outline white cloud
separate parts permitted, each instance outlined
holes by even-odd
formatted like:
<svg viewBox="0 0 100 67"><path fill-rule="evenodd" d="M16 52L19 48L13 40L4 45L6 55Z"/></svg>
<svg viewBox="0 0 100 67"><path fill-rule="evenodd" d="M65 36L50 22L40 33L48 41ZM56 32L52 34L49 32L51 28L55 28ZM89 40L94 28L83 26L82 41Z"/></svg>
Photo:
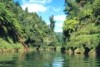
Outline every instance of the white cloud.
<svg viewBox="0 0 100 67"><path fill-rule="evenodd" d="M53 1L51 0L22 0L23 3L38 3L42 4L51 3Z"/></svg>
<svg viewBox="0 0 100 67"><path fill-rule="evenodd" d="M63 31L60 27L59 29L55 29L55 32L62 32Z"/></svg>
<svg viewBox="0 0 100 67"><path fill-rule="evenodd" d="M50 22L46 22L48 26L49 24L50 26Z"/></svg>
<svg viewBox="0 0 100 67"><path fill-rule="evenodd" d="M56 22L55 27L55 32L62 32L63 22Z"/></svg>
<svg viewBox="0 0 100 67"><path fill-rule="evenodd" d="M53 1L51 0L22 0L22 9L25 10L27 6L29 12L44 12L49 8L45 6L45 4L50 3Z"/></svg>
<svg viewBox="0 0 100 67"><path fill-rule="evenodd" d="M48 8L43 5L39 4L33 4L27 3L22 5L22 8L24 11L27 7L28 9L28 11L31 12L45 12L47 9Z"/></svg>
<svg viewBox="0 0 100 67"><path fill-rule="evenodd" d="M63 30L62 29L64 20L66 19L66 15L58 15L54 16L54 18L55 22L56 20L55 28L55 32L62 32Z"/></svg>
<svg viewBox="0 0 100 67"><path fill-rule="evenodd" d="M54 16L54 20L59 21L64 21L66 19L66 15L56 15L58 16Z"/></svg>
<svg viewBox="0 0 100 67"><path fill-rule="evenodd" d="M39 3L43 4L50 3L53 1L51 0L29 0L35 2L35 3Z"/></svg>
<svg viewBox="0 0 100 67"><path fill-rule="evenodd" d="M60 23L56 23L56 27L60 27L60 29L63 25L63 22L58 22Z"/></svg>

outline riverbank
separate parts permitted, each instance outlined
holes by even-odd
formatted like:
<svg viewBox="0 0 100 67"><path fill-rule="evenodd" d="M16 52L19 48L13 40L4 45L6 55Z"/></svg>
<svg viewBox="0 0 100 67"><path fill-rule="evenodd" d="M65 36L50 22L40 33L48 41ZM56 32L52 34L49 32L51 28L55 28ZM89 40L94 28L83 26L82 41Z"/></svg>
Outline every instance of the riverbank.
<svg viewBox="0 0 100 67"><path fill-rule="evenodd" d="M0 50L1 54L3 52L13 52L19 50L17 49L21 49L22 51L23 47L21 44L22 43L13 43L13 41L9 39L9 42L6 41L1 38L0 39Z"/></svg>
<svg viewBox="0 0 100 67"><path fill-rule="evenodd" d="M31 47L27 49L24 48L22 44L23 43L13 43L12 41L8 42L4 40L1 38L0 39L0 53L6 53L19 52L32 51L36 51L37 49L37 47ZM58 46L55 48L51 46L51 47L50 46L48 47L47 47L43 48L45 47L40 47L38 51L59 51L60 53L61 49L61 46ZM76 54L83 54L84 53L84 49L82 48L78 48L73 52ZM70 48L69 50L65 50L65 54L73 54ZM95 49L93 49L88 53L94 55L95 55Z"/></svg>
<svg viewBox="0 0 100 67"><path fill-rule="evenodd" d="M57 48L56 51L51 48L46 48L45 50L42 48L39 49L39 51L35 48L29 48L27 51L23 48L18 49L18 50L15 48L9 49L11 48L6 48L8 49L0 49L0 54L4 54L9 53L9 54L16 53L26 53L35 52L33 51L38 52L46 52L44 51L49 52L60 52L62 50L59 48ZM81 51L78 49L76 49L74 54L73 54L71 50L66 50L65 53L61 53L63 54L70 55L84 55L84 51L85 50ZM88 55L88 56L92 57L91 56L95 57L96 55L95 50L94 49L90 51ZM82 50L82 49L81 48L81 50Z"/></svg>

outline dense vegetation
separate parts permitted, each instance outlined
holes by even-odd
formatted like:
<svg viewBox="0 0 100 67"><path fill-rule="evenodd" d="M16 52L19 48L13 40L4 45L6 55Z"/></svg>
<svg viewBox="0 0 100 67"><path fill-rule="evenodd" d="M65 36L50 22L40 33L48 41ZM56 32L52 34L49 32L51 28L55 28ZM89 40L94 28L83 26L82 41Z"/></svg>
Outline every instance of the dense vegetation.
<svg viewBox="0 0 100 67"><path fill-rule="evenodd" d="M27 10L22 10L22 9L19 3L17 1L15 4L13 0L0 0L0 48L21 48L22 46L27 47L32 46L30 47L39 46L45 47L48 46L56 46L58 43L58 41L55 34L53 30L54 30L55 21L54 20L52 16L51 17L50 21L51 23L49 27L42 18L43 17L41 17L36 13L30 13L28 12L28 8L25 9Z"/></svg>
<svg viewBox="0 0 100 67"><path fill-rule="evenodd" d="M64 11L67 16L67 17L64 23L63 27L63 31L64 37L63 36L65 44L65 45L74 47L82 47L83 44L85 44L89 47L95 47L99 44L100 40L100 0L65 0L65 9Z"/></svg>

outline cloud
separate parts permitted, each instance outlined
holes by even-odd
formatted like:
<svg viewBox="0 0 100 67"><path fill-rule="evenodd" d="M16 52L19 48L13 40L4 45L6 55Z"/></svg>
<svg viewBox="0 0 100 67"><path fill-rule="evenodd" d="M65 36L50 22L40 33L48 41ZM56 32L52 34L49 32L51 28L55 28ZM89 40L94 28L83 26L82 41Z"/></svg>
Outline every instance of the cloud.
<svg viewBox="0 0 100 67"><path fill-rule="evenodd" d="M51 3L53 1L51 0L22 0L23 3L37 3L44 4Z"/></svg>
<svg viewBox="0 0 100 67"><path fill-rule="evenodd" d="M55 22L56 20L55 28L55 32L62 32L63 30L62 29L64 20L66 19L66 15L58 15L54 16L54 18Z"/></svg>
<svg viewBox="0 0 100 67"><path fill-rule="evenodd" d="M51 0L30 0L32 3L32 1L36 3L46 4L47 3L51 3L53 1Z"/></svg>
<svg viewBox="0 0 100 67"><path fill-rule="evenodd" d="M23 10L25 10L27 6L29 12L43 12L48 11L46 10L50 7L45 6L45 4L50 3L53 1L51 0L22 0L22 5L21 5Z"/></svg>
<svg viewBox="0 0 100 67"><path fill-rule="evenodd" d="M64 30L59 29L57 30L54 31L56 32L62 32Z"/></svg>
<svg viewBox="0 0 100 67"><path fill-rule="evenodd" d="M61 21L57 22L56 21L55 28L55 32L62 32L63 22L59 22Z"/></svg>
<svg viewBox="0 0 100 67"><path fill-rule="evenodd" d="M49 24L50 26L50 22L46 22L48 26Z"/></svg>
<svg viewBox="0 0 100 67"><path fill-rule="evenodd" d="M54 20L59 21L64 21L66 19L66 15L56 15L58 16L54 16Z"/></svg>
<svg viewBox="0 0 100 67"><path fill-rule="evenodd" d="M63 26L63 22L58 22L60 23L56 23L57 28L58 27L62 27Z"/></svg>
<svg viewBox="0 0 100 67"><path fill-rule="evenodd" d="M53 30L56 32L60 32L64 31L60 28Z"/></svg>
<svg viewBox="0 0 100 67"><path fill-rule="evenodd" d="M45 12L47 9L48 8L43 5L39 4L33 4L27 3L22 5L22 8L24 11L27 7L28 9L28 11L31 12Z"/></svg>

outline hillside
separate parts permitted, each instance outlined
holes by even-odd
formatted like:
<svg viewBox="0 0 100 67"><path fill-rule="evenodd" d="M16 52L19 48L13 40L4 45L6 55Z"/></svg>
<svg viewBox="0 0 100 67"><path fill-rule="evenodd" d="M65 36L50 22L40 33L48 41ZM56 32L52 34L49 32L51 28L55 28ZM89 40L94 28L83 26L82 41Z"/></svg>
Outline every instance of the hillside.
<svg viewBox="0 0 100 67"><path fill-rule="evenodd" d="M27 8L24 10L23 11L19 3L17 1L16 3L12 0L0 0L0 39L1 45L0 43L0 48L20 48L23 46L24 47L32 47L37 46L35 47L42 46L46 46L50 45L54 46L57 42L57 40L55 36L54 31L51 30L51 29L42 18L43 17L40 17L37 13L33 12L35 13L30 13L28 12L28 8ZM49 21L53 21L53 17L52 19ZM18 47L17 46L18 44Z"/></svg>

